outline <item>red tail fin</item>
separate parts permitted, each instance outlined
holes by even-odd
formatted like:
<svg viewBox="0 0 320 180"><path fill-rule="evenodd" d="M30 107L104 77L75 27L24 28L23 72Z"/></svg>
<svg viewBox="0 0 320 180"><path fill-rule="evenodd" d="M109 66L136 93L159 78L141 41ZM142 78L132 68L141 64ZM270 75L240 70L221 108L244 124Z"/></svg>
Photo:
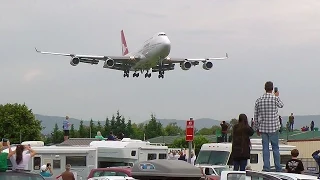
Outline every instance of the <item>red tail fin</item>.
<svg viewBox="0 0 320 180"><path fill-rule="evenodd" d="M125 37L124 32L125 31L121 30L121 35L122 49L122 55L124 56L128 54L129 53L126 41Z"/></svg>

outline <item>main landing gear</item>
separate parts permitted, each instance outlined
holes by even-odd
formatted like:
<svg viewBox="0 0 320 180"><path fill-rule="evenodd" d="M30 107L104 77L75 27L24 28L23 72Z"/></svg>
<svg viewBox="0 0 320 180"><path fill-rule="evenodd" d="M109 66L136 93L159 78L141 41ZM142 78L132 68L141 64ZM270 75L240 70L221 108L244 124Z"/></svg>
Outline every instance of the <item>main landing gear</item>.
<svg viewBox="0 0 320 180"><path fill-rule="evenodd" d="M123 77L127 77L128 79L129 75L129 70L124 70L124 73Z"/></svg>
<svg viewBox="0 0 320 180"><path fill-rule="evenodd" d="M145 78L150 78L151 77L151 73L150 73L147 71L146 75L145 73Z"/></svg>
<svg viewBox="0 0 320 180"><path fill-rule="evenodd" d="M164 78L164 71L159 71L158 79L159 78Z"/></svg>
<svg viewBox="0 0 320 180"><path fill-rule="evenodd" d="M133 72L133 77L139 77L139 73L135 72L134 74Z"/></svg>

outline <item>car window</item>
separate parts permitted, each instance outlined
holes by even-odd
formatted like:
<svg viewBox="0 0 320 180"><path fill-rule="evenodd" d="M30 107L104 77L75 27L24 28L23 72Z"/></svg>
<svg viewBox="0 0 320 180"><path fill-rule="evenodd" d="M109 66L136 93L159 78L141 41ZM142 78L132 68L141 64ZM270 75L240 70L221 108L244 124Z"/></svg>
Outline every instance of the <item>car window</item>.
<svg viewBox="0 0 320 180"><path fill-rule="evenodd" d="M227 178L227 180L245 180L246 176L245 174L235 173L228 173Z"/></svg>

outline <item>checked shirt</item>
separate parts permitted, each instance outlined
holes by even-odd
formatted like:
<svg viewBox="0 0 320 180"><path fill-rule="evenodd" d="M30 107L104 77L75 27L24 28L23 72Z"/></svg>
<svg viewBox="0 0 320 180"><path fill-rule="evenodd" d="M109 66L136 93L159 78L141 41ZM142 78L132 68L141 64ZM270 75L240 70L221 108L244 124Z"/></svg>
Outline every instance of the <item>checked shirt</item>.
<svg viewBox="0 0 320 180"><path fill-rule="evenodd" d="M261 133L273 133L279 130L281 126L280 123L278 113L278 108L282 108L284 105L280 98L271 93L266 93L256 100L255 107L254 116L255 124L255 128Z"/></svg>

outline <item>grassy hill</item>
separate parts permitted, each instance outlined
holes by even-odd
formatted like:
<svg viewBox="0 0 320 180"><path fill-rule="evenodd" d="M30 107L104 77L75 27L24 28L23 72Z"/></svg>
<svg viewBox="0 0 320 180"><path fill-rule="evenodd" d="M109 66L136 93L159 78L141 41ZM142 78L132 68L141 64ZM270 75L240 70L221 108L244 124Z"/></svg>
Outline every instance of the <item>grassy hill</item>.
<svg viewBox="0 0 320 180"><path fill-rule="evenodd" d="M53 129L56 122L61 130L62 126L62 123L65 118L66 117L53 116L49 116L37 114L35 114L36 119L41 120L42 122L42 126L46 128L41 132L44 134L50 134ZM320 115L306 115L298 116L299 115L295 116L295 125L294 125L296 129L300 129L302 126L306 126L306 125L310 126L310 122L313 120L315 122L315 126L318 127L320 123ZM195 126L198 130L203 128L206 127L210 127L214 125L218 125L222 121L208 118L202 118L200 119L195 119ZM167 124L176 122L178 126L184 129L185 129L186 124L186 120L166 119L159 119L157 120L164 125L163 126L169 125ZM74 125L77 130L80 124L80 120L79 119L69 118L70 122ZM282 117L284 123L286 123L288 119L287 115ZM89 120L84 120L84 125L89 125ZM104 124L104 120L102 120L100 124ZM147 122L146 120L144 123Z"/></svg>

